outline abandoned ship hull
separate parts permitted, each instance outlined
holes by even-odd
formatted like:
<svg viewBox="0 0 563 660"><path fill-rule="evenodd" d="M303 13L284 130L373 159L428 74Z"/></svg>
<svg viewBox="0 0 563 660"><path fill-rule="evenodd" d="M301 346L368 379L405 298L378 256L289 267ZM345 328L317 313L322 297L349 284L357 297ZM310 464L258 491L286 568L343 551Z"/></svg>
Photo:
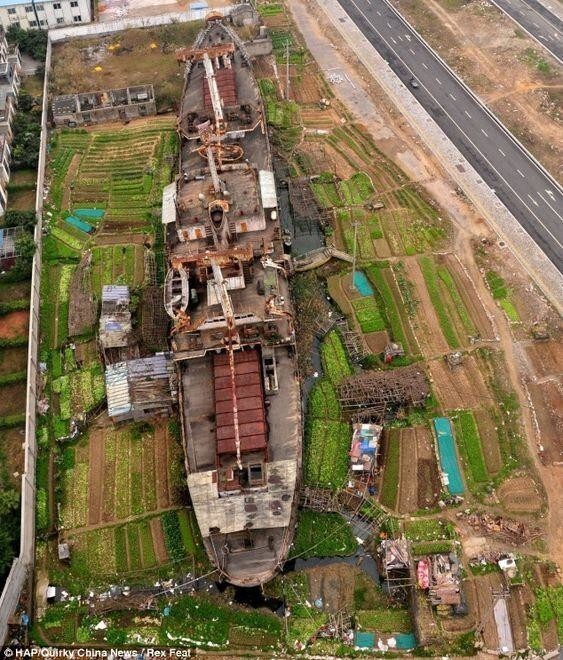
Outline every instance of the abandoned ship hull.
<svg viewBox="0 0 563 660"><path fill-rule="evenodd" d="M179 375L180 409L190 497L208 556L225 580L240 586L255 586L270 580L285 562L293 536L297 504L296 489L301 467L301 407L296 365L293 317L278 215L275 183L261 97L248 56L238 36L218 20L210 20L193 47L178 50L177 59L186 64L185 83L178 125L181 141L180 167L176 181L163 192L163 213L170 268L164 304L174 323L171 344Z"/></svg>

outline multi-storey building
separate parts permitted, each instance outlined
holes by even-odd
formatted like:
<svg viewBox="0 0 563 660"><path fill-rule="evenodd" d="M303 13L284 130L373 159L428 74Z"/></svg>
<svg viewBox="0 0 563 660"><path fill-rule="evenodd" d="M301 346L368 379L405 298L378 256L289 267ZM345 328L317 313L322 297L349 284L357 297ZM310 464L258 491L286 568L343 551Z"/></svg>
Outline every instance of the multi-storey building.
<svg viewBox="0 0 563 660"><path fill-rule="evenodd" d="M0 25L7 30L12 24L24 29L45 29L91 22L92 18L91 0L49 0L40 2L36 0L0 0Z"/></svg>
<svg viewBox="0 0 563 660"><path fill-rule="evenodd" d="M20 77L21 61L18 47L10 48L6 40L4 30L0 27L0 215L5 214L7 199L7 190L10 174L10 149L9 145L13 137L12 124L17 105L17 100L20 84Z"/></svg>

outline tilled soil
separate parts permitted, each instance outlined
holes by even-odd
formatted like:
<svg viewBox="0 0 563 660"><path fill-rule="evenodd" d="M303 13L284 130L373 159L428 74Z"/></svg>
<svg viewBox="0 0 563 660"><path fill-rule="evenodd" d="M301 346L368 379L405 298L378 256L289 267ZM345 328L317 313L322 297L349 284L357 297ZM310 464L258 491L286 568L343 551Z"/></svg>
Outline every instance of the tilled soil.
<svg viewBox="0 0 563 660"><path fill-rule="evenodd" d="M404 260L407 279L415 286L415 297L419 300L413 322L415 332L425 357L430 358L444 354L449 351L448 345L441 331L438 319L426 288L423 276L416 259L406 259Z"/></svg>
<svg viewBox="0 0 563 660"><path fill-rule="evenodd" d="M159 425L155 427L155 472L156 484L157 502L158 508L164 508L170 506L170 496L168 480L168 462L169 458L168 445L168 435L165 427Z"/></svg>
<svg viewBox="0 0 563 660"><path fill-rule="evenodd" d="M541 430L540 441L543 448L544 462L558 464L563 461L563 412L561 403L563 399L563 378L558 378L540 384L529 382L528 388L534 407L539 426Z"/></svg>
<svg viewBox="0 0 563 660"><path fill-rule="evenodd" d="M158 564L164 564L168 562L168 554L166 548L162 526L159 518L154 518L150 520L150 525L155 553Z"/></svg>
<svg viewBox="0 0 563 660"><path fill-rule="evenodd" d="M513 477L504 482L497 492L498 496L504 508L511 513L532 513L541 510L542 502L540 496L537 491L537 487L532 479L526 476L520 477Z"/></svg>
<svg viewBox="0 0 563 660"><path fill-rule="evenodd" d="M0 339L10 339L27 335L29 323L29 310L19 310L0 316Z"/></svg>
<svg viewBox="0 0 563 660"><path fill-rule="evenodd" d="M524 349L533 371L533 375L538 379L544 377L552 375L563 375L563 352L560 342L552 341L543 341L526 344Z"/></svg>
<svg viewBox="0 0 563 660"><path fill-rule="evenodd" d="M474 359L471 355L465 355L461 365L452 370L443 359L434 360L429 363L429 367L434 383L435 390L440 401L445 409L474 408L478 406L492 403L491 395L486 386L482 376Z"/></svg>

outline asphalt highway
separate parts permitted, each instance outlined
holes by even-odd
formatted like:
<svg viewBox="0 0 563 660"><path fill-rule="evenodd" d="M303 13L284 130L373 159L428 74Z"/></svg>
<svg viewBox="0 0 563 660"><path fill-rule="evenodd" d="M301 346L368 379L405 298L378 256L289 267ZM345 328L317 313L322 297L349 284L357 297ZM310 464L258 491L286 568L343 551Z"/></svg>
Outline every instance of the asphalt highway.
<svg viewBox="0 0 563 660"><path fill-rule="evenodd" d="M392 6L384 0L337 0L343 9L455 145L558 269L563 274L563 189L514 139L510 134L483 106L464 85L441 61Z"/></svg>
<svg viewBox="0 0 563 660"><path fill-rule="evenodd" d="M491 0L494 4L511 18L525 30L561 63L563 63L563 22L543 5L535 0Z"/></svg>

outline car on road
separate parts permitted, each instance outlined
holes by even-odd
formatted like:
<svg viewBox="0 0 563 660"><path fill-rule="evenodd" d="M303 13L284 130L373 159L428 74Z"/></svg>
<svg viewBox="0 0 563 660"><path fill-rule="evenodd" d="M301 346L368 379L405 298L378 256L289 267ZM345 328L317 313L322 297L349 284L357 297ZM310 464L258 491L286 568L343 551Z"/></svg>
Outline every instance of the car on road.
<svg viewBox="0 0 563 660"><path fill-rule="evenodd" d="M420 85L416 79L417 78L411 77L410 81L409 82L410 86L415 89L418 89Z"/></svg>

